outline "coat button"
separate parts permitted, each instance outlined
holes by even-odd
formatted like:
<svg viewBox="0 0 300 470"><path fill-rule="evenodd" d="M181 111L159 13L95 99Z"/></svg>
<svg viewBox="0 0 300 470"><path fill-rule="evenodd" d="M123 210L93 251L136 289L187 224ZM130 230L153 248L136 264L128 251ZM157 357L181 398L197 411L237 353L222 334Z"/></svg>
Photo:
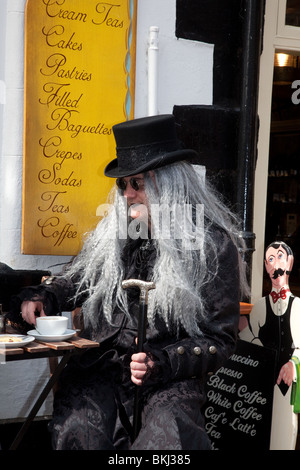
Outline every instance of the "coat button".
<svg viewBox="0 0 300 470"><path fill-rule="evenodd" d="M210 346L209 349L210 354L215 354L216 352L217 351L215 346Z"/></svg>
<svg viewBox="0 0 300 470"><path fill-rule="evenodd" d="M195 355L200 355L201 353L201 348L199 347L194 347L194 349L193 350Z"/></svg>
<svg viewBox="0 0 300 470"><path fill-rule="evenodd" d="M179 346L177 349L177 353L181 355L185 352L185 350L183 346Z"/></svg>

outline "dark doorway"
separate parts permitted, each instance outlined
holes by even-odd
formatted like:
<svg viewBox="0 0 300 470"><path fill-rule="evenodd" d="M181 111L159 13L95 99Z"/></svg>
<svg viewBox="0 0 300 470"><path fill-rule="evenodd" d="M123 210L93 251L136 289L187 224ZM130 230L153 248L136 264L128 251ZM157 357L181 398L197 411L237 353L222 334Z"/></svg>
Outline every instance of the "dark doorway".
<svg viewBox="0 0 300 470"><path fill-rule="evenodd" d="M272 101L269 160L265 237L265 248L270 243L276 240L282 240L290 246L294 253L294 264L290 280L290 287L294 295L300 296L300 57L289 53L282 53L278 50L275 55ZM266 276L264 284L264 296L270 291L270 283Z"/></svg>

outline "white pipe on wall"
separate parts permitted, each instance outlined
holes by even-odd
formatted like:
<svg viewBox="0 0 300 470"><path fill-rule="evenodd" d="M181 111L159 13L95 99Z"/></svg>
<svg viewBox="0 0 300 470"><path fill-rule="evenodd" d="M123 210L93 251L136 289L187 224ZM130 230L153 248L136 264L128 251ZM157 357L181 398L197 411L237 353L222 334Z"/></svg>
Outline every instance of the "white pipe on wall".
<svg viewBox="0 0 300 470"><path fill-rule="evenodd" d="M148 114L149 116L158 114L158 49L159 51L158 42L158 38L159 28L156 26L151 26L149 30L149 35L148 58Z"/></svg>

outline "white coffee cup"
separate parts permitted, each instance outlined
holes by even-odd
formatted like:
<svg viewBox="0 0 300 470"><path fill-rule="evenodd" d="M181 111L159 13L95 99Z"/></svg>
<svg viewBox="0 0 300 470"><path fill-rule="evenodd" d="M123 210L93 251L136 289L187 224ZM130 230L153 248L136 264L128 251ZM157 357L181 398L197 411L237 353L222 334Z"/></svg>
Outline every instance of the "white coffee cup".
<svg viewBox="0 0 300 470"><path fill-rule="evenodd" d="M64 334L67 328L68 321L68 317L60 316L42 316L36 318L36 329L40 335L48 336L52 336L56 335L56 336Z"/></svg>

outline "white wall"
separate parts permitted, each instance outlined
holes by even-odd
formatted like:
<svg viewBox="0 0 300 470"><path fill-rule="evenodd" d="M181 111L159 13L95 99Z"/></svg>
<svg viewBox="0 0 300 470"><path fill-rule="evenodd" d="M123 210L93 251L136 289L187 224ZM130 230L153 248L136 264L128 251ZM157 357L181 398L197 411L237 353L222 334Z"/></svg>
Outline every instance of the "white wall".
<svg viewBox="0 0 300 470"><path fill-rule="evenodd" d="M6 94L6 104L0 104L0 261L15 269L51 269L54 273L60 269L53 266L67 261L70 257L22 255L21 249L22 174L23 152L22 148L23 118L24 14L25 0L0 0L0 31L6 32L4 51L0 48L0 80L5 80ZM135 111L136 118L147 115L147 55L149 26L159 26L159 52L158 113L171 113L174 105L195 104L212 104L213 46L175 38L175 10L176 0L138 0L137 57ZM34 360L15 363L0 364L0 419L9 419L26 416L35 397L49 374L47 360ZM51 395L39 414L51 413ZM3 121L1 121L1 112L3 112Z"/></svg>
<svg viewBox="0 0 300 470"><path fill-rule="evenodd" d="M147 115L147 85L148 81L147 64L147 54L149 30L149 26L157 26L159 30L158 75L158 114L171 113L174 105L183 105L198 104L211 105L212 101L213 45L175 38L175 13L176 0L139 0L138 5L137 50L136 89L135 117L141 117Z"/></svg>

